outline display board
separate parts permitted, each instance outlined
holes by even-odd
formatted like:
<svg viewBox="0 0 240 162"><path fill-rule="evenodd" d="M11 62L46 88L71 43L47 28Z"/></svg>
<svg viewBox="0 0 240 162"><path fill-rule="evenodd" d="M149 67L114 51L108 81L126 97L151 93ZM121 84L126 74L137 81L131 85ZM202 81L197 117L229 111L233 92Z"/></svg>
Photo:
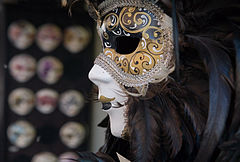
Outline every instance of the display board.
<svg viewBox="0 0 240 162"><path fill-rule="evenodd" d="M5 39L3 43L5 48L4 57L5 62L4 66L5 70L4 97L4 133L5 140L4 147L4 162L37 162L42 159L46 158L50 159L54 162L61 156L68 157L74 156L73 154L67 155L62 153L88 150L89 139L90 113L90 102L88 102L91 83L88 78L88 73L93 64L92 60L93 54L93 37L94 25L85 9L81 8L70 17L67 9L62 8L59 4L41 1L30 3L26 2L18 4L5 4Z"/></svg>

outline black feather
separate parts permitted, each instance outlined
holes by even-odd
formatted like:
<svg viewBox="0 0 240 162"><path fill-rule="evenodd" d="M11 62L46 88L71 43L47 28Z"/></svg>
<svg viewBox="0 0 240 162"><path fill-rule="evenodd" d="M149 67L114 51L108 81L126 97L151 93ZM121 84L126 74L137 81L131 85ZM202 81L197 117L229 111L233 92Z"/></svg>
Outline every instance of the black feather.
<svg viewBox="0 0 240 162"><path fill-rule="evenodd" d="M223 133L228 115L231 98L231 91L230 84L232 84L232 68L231 63L228 52L226 50L220 43L211 39L204 37L197 36L187 35L189 42L192 42L193 47L195 47L206 64L206 68L209 74L209 82L210 98L208 118L204 135L198 155L195 161L197 162L208 161L211 157L211 156Z"/></svg>
<svg viewBox="0 0 240 162"><path fill-rule="evenodd" d="M156 102L158 105L159 106L155 108L162 114L161 119L162 131L161 136L165 136L165 139L162 139L162 142L167 150L169 154L170 158L174 158L178 153L180 150L182 146L182 138L183 134L181 129L181 121L176 111L177 108L175 104L170 101L167 96L163 96L161 95L154 98L156 98Z"/></svg>
<svg viewBox="0 0 240 162"><path fill-rule="evenodd" d="M97 157L94 153L90 152L78 152L78 156L79 156L78 162L87 161L95 162L99 162L98 158Z"/></svg>
<svg viewBox="0 0 240 162"><path fill-rule="evenodd" d="M138 98L130 96L128 102L129 108L128 113L128 120L130 140L132 149L137 161L159 161L172 160L179 156L184 144L185 153L183 157L185 162L189 157L185 155L191 155L193 150L196 146L198 140L197 137L200 136L204 128L205 121L204 113L201 113L204 109L198 104L197 99L194 94L185 88L180 86L173 80L169 79L167 83L153 84L149 86L149 90L146 96ZM184 107L188 104L188 108Z"/></svg>
<svg viewBox="0 0 240 162"><path fill-rule="evenodd" d="M107 128L109 121L109 116L108 115L96 126L100 127Z"/></svg>
<svg viewBox="0 0 240 162"><path fill-rule="evenodd" d="M131 113L129 123L130 140L133 151L135 155L135 161L142 162L144 162L149 161L149 162L153 161L154 157L156 157L157 153L160 149L160 145L159 141L160 135L160 128L158 125L157 120L160 117L158 113L156 113L152 106L152 103L146 102L142 100L136 101L138 102L133 101L134 105L130 108L136 113Z"/></svg>
<svg viewBox="0 0 240 162"><path fill-rule="evenodd" d="M239 128L240 122L240 33L236 33L236 37L234 43L235 43L236 53L236 72L235 93L235 102L234 113L231 125L229 130L231 134L235 133Z"/></svg>
<svg viewBox="0 0 240 162"><path fill-rule="evenodd" d="M236 33L236 37L234 43L235 43L236 53L236 80L235 85L236 89L235 96L235 106L233 112L231 124L229 129L225 130L229 132L226 132L228 139L223 142L220 146L221 151L217 159L217 162L226 161L226 160L231 161L236 160L236 158L240 156L240 152L238 151L240 148L240 116L239 118L240 114L240 35Z"/></svg>

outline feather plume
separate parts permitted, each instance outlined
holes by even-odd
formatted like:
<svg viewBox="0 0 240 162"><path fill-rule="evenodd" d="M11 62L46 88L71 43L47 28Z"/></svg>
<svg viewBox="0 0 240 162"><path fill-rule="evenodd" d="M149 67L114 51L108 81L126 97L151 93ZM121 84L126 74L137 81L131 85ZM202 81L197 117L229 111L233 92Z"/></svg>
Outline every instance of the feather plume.
<svg viewBox="0 0 240 162"><path fill-rule="evenodd" d="M177 108L175 104L174 104L165 96L156 96L156 102L158 106L156 109L160 111L162 115L161 124L163 128L162 127L162 132L161 136L164 136L168 138L163 139L163 143L165 147L170 155L170 158L174 158L178 153L180 150L182 146L182 138L183 134L180 128L181 126L181 121L176 111Z"/></svg>
<svg viewBox="0 0 240 162"><path fill-rule="evenodd" d="M232 112L232 118L230 128L225 131L229 131L225 133L228 137L220 146L221 151L217 159L217 162L226 161L233 161L239 159L240 155L240 152L238 151L240 148L240 126L239 128L240 122L240 117L239 119L240 113L240 36L238 32L236 35L236 37L234 43L235 43L236 53L236 71L235 69L236 75L236 80L235 85L236 89L235 96L235 103L234 109Z"/></svg>
<svg viewBox="0 0 240 162"><path fill-rule="evenodd" d="M174 97L174 100L179 102L180 103L182 108L182 112L181 112L183 117L186 116L190 118L192 124L195 131L200 135L205 127L206 115L204 106L205 106L199 97L187 88L181 88L178 86L174 87L173 85L172 90L173 94L168 94L168 96L173 97Z"/></svg>
<svg viewBox="0 0 240 162"><path fill-rule="evenodd" d="M130 157L132 157L129 146L129 142L119 138L115 137L111 134L110 126L110 122L108 122L108 125L105 136L105 142L103 146L101 147L97 153L97 157L98 156L104 159L111 159L111 158L115 160L116 161L118 161L118 157L116 153L118 152L118 153L131 160L132 158ZM111 157L108 157L109 156Z"/></svg>
<svg viewBox="0 0 240 162"><path fill-rule="evenodd" d="M156 160L160 161L171 160L175 159L180 152L183 146L187 149L187 154L190 155L195 147L196 137L200 135L204 129L205 119L202 112L203 110L194 97L194 94L185 88L178 85L175 81L170 79L167 83L154 84L150 85L147 95L141 98L129 96L128 106L129 104L128 116L128 121L131 146L136 157L135 161L152 161ZM188 104L188 108L184 107ZM182 143L184 138L184 144Z"/></svg>
<svg viewBox="0 0 240 162"><path fill-rule="evenodd" d="M135 113L131 113L130 116L131 120L129 120L129 124L130 128L129 127L131 145L133 149L133 153L135 154L135 161L142 162L150 161L148 162L154 161L154 157L156 157L157 153L160 148L160 141L159 136L160 138L160 132L157 120L159 118L159 114L155 112L155 111L152 106L152 103L143 101L144 100L142 100L136 101L130 101L133 103L133 107L131 107L132 111Z"/></svg>
<svg viewBox="0 0 240 162"><path fill-rule="evenodd" d="M240 123L240 91L240 30L239 33L236 33L236 37L234 43L235 43L236 53L236 71L235 69L236 75L235 73L236 77L235 88L236 86L235 93L235 101L234 114L232 118L232 122L229 130L231 134L236 133L234 132L238 131Z"/></svg>
<svg viewBox="0 0 240 162"><path fill-rule="evenodd" d="M232 80L231 76L232 70L231 62L227 52L225 48L218 42L205 37L187 35L192 44L196 49L206 64L206 68L209 74L209 78L210 100L208 118L204 135L198 155L196 159L196 162L204 161L208 161L210 158L223 133L228 115L231 97L231 90L229 82L232 84Z"/></svg>

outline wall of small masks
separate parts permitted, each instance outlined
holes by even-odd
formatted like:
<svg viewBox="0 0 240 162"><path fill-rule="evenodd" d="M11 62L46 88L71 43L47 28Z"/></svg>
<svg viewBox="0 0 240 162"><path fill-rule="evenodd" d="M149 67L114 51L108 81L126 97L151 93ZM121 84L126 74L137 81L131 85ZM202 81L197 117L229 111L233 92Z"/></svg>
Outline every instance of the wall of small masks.
<svg viewBox="0 0 240 162"><path fill-rule="evenodd" d="M66 158L73 159L77 157L76 151L88 150L89 141L90 103L86 102L89 96L89 92L91 88L91 84L87 77L88 72L92 66L93 40L93 31L94 25L85 10L72 17L69 16L66 10L56 6L41 5L41 7L24 4L26 5L6 5L6 31L7 35L6 42L6 62L5 66L6 70L5 101L5 114L6 156L5 158L7 162L58 162L58 160Z"/></svg>

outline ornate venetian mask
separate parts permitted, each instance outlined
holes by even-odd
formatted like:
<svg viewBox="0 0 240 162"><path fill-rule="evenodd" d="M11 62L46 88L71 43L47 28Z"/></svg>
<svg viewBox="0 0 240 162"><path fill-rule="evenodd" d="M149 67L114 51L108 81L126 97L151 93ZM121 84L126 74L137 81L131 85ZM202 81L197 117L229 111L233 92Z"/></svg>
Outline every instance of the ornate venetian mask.
<svg viewBox="0 0 240 162"><path fill-rule="evenodd" d="M170 17L163 13L163 11L158 7L149 2L143 2L138 5L134 4L126 6L122 5L121 2L116 2L118 7L113 7L111 1L105 1L98 7L102 15L101 22L99 23L98 29L103 45L103 54L100 54L94 62L103 68L121 85L129 87L135 87L141 95L145 95L146 88L149 83L154 83L159 82L167 78L170 73L173 72L175 66L173 54L172 22Z"/></svg>
<svg viewBox="0 0 240 162"><path fill-rule="evenodd" d="M150 83L157 83L162 81L167 78L170 73L174 71L175 66L173 52L172 22L171 18L164 13L159 6L155 5L151 1L141 0L132 1L120 0L116 1L110 0L106 0L97 7L98 23L98 30L103 46L103 52L95 59L95 64L89 74L89 78L99 87L99 100L104 103L103 109L109 114L111 130L112 134L117 137L123 137L126 124L126 118L125 114L127 110L127 95L141 96L145 96ZM129 92L127 87L133 87L135 92ZM115 103L120 103L120 106L114 107Z"/></svg>

